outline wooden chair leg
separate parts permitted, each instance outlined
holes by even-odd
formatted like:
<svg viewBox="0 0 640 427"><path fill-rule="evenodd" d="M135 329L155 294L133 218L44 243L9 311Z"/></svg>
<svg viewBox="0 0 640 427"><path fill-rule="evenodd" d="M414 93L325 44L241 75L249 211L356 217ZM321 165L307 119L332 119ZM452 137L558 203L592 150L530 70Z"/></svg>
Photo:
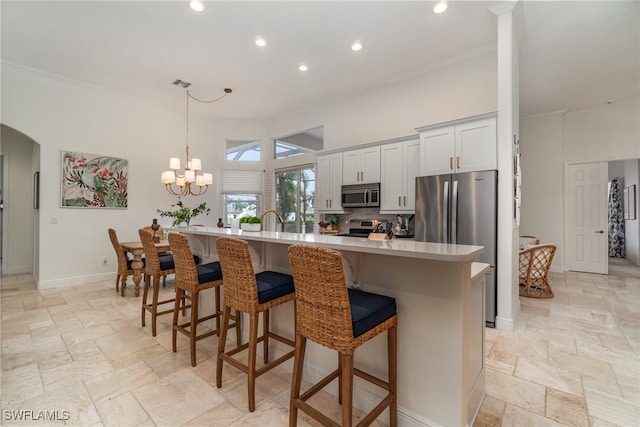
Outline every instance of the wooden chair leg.
<svg viewBox="0 0 640 427"><path fill-rule="evenodd" d="M390 427L397 427L397 347L397 326L393 326L388 331L388 362L389 384L389 393L393 396L389 406L390 422Z"/></svg>
<svg viewBox="0 0 640 427"><path fill-rule="evenodd" d="M249 338L247 370L248 380L248 404L250 413L255 411L255 376L256 368L258 321L258 313L250 313L250 325Z"/></svg>
<svg viewBox="0 0 640 427"><path fill-rule="evenodd" d="M151 311L152 323L152 336L155 337L156 335L156 330L157 314L158 308L159 286L159 277L155 276L152 278L147 279L150 283L153 279L152 313Z"/></svg>
<svg viewBox="0 0 640 427"><path fill-rule="evenodd" d="M220 336L221 324L221 299L220 286L216 286L215 289L215 297L214 295L215 301L215 318L217 335L218 337Z"/></svg>
<svg viewBox="0 0 640 427"><path fill-rule="evenodd" d="M263 312L263 338L264 336L263 345L263 356L264 362L266 365L269 361L269 341L268 337L269 325L270 321L269 310L268 309Z"/></svg>
<svg viewBox="0 0 640 427"><path fill-rule="evenodd" d="M191 363L192 367L196 367L196 337L197 333L198 313L198 302L199 296L197 290L192 293L190 324L190 349Z"/></svg>
<svg viewBox="0 0 640 427"><path fill-rule="evenodd" d="M141 322L142 327L144 327L146 323L146 310L147 300L149 288L149 282L146 277L145 279L141 307L141 313L142 317Z"/></svg>
<svg viewBox="0 0 640 427"><path fill-rule="evenodd" d="M221 356L225 351L225 345L228 328L230 314L231 308L225 305L223 311L222 324L222 328L219 339L218 344L217 358L216 367L216 387L219 388L222 386L222 371L223 361Z"/></svg>
<svg viewBox="0 0 640 427"><path fill-rule="evenodd" d="M121 279L121 284L120 288L121 296L124 297L126 284L127 276L125 275L123 275Z"/></svg>
<svg viewBox="0 0 640 427"><path fill-rule="evenodd" d="M121 277L120 274L117 274L116 281L116 290L117 294L119 292L120 282Z"/></svg>
<svg viewBox="0 0 640 427"><path fill-rule="evenodd" d="M353 371L354 367L353 360L353 353L349 355L345 354L340 354L340 358L342 362L342 369L340 375L342 382L342 427L351 427L352 425L353 386Z"/></svg>
<svg viewBox="0 0 640 427"><path fill-rule="evenodd" d="M340 374L338 376L338 403L342 405L342 400L343 396L342 393L343 387L343 378L341 374L342 373L343 365L343 361L341 355L342 354L338 354L338 369Z"/></svg>
<svg viewBox="0 0 640 427"><path fill-rule="evenodd" d="M184 291L177 287L175 288L176 296L174 304L174 310L172 324L172 346L173 352L177 352L177 347L176 343L177 339L178 317L180 309L180 301L183 301L183 305L184 303L184 298L180 298L180 294L184 292ZM184 304L182 309L184 310Z"/></svg>
<svg viewBox="0 0 640 427"><path fill-rule="evenodd" d="M300 397L300 392L305 350L306 346L306 338L296 333L295 346L294 363L292 381L290 403L289 422L289 426L293 427L297 426L297 419L298 409L294 401Z"/></svg>
<svg viewBox="0 0 640 427"><path fill-rule="evenodd" d="M242 344L241 323L242 315L240 311L236 310L235 311L236 335L236 339L237 347L240 347Z"/></svg>

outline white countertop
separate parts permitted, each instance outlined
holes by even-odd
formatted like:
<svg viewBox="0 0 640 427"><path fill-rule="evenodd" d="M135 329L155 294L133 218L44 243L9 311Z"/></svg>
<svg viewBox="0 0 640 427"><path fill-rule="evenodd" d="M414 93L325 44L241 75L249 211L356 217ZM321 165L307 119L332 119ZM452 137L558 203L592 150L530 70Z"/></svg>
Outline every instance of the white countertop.
<svg viewBox="0 0 640 427"><path fill-rule="evenodd" d="M475 261L480 254L484 251L484 247L480 246L447 244L424 242L417 242L413 239L401 238L396 238L389 240L370 240L366 238L345 237L328 234L306 234L264 231L260 232L238 231L233 231L229 228L191 226L184 228L165 228L171 232L181 232L186 234L210 236L216 237L223 236L230 236L253 241L258 241L282 244L311 244L339 250L431 260L453 262L466 262Z"/></svg>

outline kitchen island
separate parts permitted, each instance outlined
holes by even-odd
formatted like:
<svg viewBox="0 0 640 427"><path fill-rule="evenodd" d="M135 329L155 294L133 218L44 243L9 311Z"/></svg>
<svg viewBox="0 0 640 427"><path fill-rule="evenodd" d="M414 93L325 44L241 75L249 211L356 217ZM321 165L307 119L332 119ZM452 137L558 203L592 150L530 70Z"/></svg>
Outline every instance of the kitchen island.
<svg viewBox="0 0 640 427"><path fill-rule="evenodd" d="M419 242L408 239L376 240L328 235L275 232L252 232L203 227L169 229L187 234L195 252L207 259L216 260L215 239L223 235L248 240L256 270L267 269L283 272L289 272L287 248L292 244L311 244L335 249L343 253L347 285L396 298L398 311L398 418L400 426L459 426L472 425L485 393L484 352L484 278L489 265L474 262L484 248L478 246L456 245ZM382 334L364 345L356 353L356 365L376 375L386 378L386 335ZM337 361L335 353L321 346L309 343L303 376L314 382L335 368ZM272 311L271 324L280 334L294 337L293 304ZM381 392L368 384L356 381L353 405L367 411L374 406ZM337 385L332 383L326 390L337 396ZM380 416L383 422L388 422L386 411ZM276 352L285 350L274 345Z"/></svg>

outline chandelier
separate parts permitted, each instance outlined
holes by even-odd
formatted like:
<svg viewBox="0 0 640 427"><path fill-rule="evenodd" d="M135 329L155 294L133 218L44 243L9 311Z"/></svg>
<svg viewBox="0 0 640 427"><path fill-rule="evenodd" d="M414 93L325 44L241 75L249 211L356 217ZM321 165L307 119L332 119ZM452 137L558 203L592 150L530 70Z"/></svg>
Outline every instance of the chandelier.
<svg viewBox="0 0 640 427"><path fill-rule="evenodd" d="M204 194L213 181L213 175L210 173L198 173L202 168L201 160L197 158L190 158L189 145L189 100L192 99L198 102L205 103L212 103L216 102L232 92L231 88L224 88L224 94L213 100L207 101L196 98L190 94L189 90L186 90L186 150L185 165L183 173L179 173L181 166L180 158L176 157L170 158L169 165L170 170L162 172L161 180L170 194L181 196L191 195L198 196ZM191 84L177 79L174 83L181 85L185 88Z"/></svg>

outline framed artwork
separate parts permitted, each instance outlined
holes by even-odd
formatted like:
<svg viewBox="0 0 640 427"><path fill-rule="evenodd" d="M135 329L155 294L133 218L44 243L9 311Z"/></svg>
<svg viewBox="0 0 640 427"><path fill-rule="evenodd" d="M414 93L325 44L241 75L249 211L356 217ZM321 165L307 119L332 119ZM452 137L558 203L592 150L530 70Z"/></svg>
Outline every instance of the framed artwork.
<svg viewBox="0 0 640 427"><path fill-rule="evenodd" d="M636 219L636 185L632 185L625 188L623 192L623 199L624 219L631 220Z"/></svg>
<svg viewBox="0 0 640 427"><path fill-rule="evenodd" d="M124 159L101 155L66 151L62 150L62 160L61 207L80 208L107 208L126 209L128 205L128 161Z"/></svg>

